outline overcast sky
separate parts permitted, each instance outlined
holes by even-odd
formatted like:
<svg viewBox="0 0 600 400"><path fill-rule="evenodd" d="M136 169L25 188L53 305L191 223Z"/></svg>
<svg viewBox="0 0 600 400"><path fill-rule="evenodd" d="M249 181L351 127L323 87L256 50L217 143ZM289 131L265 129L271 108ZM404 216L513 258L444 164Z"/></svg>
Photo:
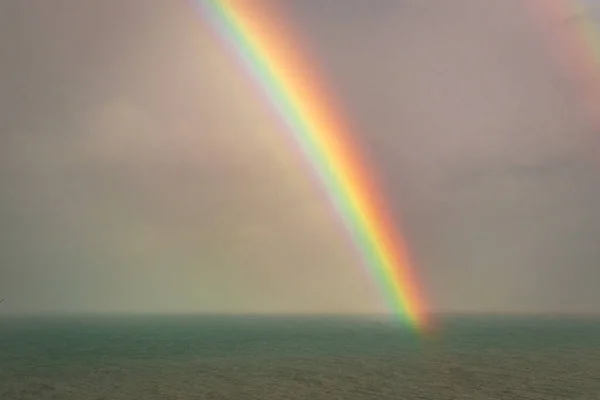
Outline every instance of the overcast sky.
<svg viewBox="0 0 600 400"><path fill-rule="evenodd" d="M381 312L378 292L311 174L274 115L195 9L184 1L138 0L81 1L77 0L8 0L0 3L0 289L4 311L40 311ZM364 151L384 182L388 200L408 240L430 299L437 310L501 311L600 311L600 139L584 114L580 95L521 1L438 0L316 1L287 1L288 12L305 39L364 145Z"/></svg>

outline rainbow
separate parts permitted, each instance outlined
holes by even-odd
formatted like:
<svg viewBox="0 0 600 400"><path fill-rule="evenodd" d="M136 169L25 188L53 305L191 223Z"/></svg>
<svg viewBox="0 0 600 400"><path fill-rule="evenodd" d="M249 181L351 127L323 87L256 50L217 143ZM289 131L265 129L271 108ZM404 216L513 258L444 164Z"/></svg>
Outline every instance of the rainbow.
<svg viewBox="0 0 600 400"><path fill-rule="evenodd" d="M328 195L365 260L371 275L377 282L391 312L401 320L417 330L425 332L430 325L426 304L409 259L406 244L395 230L391 218L386 212L382 194L359 154L357 145L353 142L347 119L335 108L322 80L316 75L314 63L309 63L307 53L289 30L289 23L284 23L272 7L266 8L266 1L230 0L198 0L202 14L207 16L219 36L227 40L274 107L324 185Z"/></svg>
<svg viewBox="0 0 600 400"><path fill-rule="evenodd" d="M548 40L548 44L559 62L563 64L566 71L577 84L588 109L595 123L600 124L600 81L598 73L600 69L600 32L593 21L588 9L581 1L571 0L530 0L529 4L532 12L536 15Z"/></svg>

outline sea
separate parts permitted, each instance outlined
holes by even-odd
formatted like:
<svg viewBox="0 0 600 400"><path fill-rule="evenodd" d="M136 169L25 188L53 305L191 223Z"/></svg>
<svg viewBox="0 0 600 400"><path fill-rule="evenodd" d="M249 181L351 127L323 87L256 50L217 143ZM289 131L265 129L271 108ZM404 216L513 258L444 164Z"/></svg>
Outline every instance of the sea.
<svg viewBox="0 0 600 400"><path fill-rule="evenodd" d="M0 400L86 399L107 400L130 399L278 399L373 399L470 399L544 399L600 399L600 317L477 315L443 315L436 336L424 336L389 318L368 316L263 316L175 315L70 315L66 316L0 316Z"/></svg>

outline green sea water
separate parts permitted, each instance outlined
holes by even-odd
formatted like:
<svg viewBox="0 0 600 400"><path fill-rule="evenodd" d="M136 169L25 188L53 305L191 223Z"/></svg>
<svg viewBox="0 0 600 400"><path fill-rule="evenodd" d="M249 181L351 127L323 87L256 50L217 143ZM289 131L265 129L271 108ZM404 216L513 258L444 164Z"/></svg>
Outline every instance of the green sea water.
<svg viewBox="0 0 600 400"><path fill-rule="evenodd" d="M436 340L421 340L409 331L386 319L369 317L338 317L124 316L12 317L0 317L0 399L145 399L527 399L600 399L600 319L587 318L483 316L473 317L445 316L440 334Z"/></svg>

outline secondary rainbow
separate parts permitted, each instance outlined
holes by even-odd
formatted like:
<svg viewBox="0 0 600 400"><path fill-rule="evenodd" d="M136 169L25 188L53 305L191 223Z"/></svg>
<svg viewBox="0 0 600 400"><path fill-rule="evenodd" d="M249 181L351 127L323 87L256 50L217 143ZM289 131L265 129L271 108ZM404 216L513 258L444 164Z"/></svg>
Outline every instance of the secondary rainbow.
<svg viewBox="0 0 600 400"><path fill-rule="evenodd" d="M323 184L336 210L341 216L356 245L362 254L372 276L378 283L391 312L414 328L423 331L430 326L426 304L410 262L405 242L395 229L391 217L387 214L382 194L358 151L346 118L335 106L327 89L315 71L315 65L292 33L288 22L272 7L274 2L243 0L196 0L202 12L211 22L219 36L227 40L244 66L276 109L295 141L299 145Z"/></svg>
<svg viewBox="0 0 600 400"><path fill-rule="evenodd" d="M567 72L577 85L587 108L596 125L600 126L600 32L598 28L600 21L594 22L591 5L585 5L582 1L570 0L528 0L533 12L538 15L543 28L549 41L548 45L553 51L559 62L563 64ZM596 18L600 17L600 7L597 7L597 14Z"/></svg>

